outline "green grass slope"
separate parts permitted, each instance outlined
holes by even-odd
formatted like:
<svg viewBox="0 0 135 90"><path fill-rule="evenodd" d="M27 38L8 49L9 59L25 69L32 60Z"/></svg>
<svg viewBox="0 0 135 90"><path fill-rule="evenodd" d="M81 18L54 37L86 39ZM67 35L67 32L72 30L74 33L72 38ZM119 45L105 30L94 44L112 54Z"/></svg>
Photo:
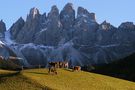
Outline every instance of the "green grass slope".
<svg viewBox="0 0 135 90"><path fill-rule="evenodd" d="M4 70L0 69L0 77L12 74L17 73L14 71Z"/></svg>
<svg viewBox="0 0 135 90"><path fill-rule="evenodd" d="M20 75L16 76L8 77L5 77L1 79L0 80L0 90L42 90L42 87L38 86L40 85L37 85L33 82L25 78Z"/></svg>
<svg viewBox="0 0 135 90"><path fill-rule="evenodd" d="M0 70L0 75L6 75L3 77L0 76L0 90L135 90L135 83L133 82L128 81L115 78L102 75L86 72L83 71L75 72L70 71L72 70L58 69L58 75L49 75L47 69L31 69L29 70L25 70L20 73L16 74L18 72L10 71Z"/></svg>
<svg viewBox="0 0 135 90"><path fill-rule="evenodd" d="M33 69L29 70L26 70L22 72L23 75L28 78L38 83L44 87L47 87L45 86L58 90L135 90L135 83L132 82L119 79L117 79L115 78L102 75L91 73L81 71L79 72L73 72L69 70L59 69L58 71L58 75L48 75L48 70L44 69Z"/></svg>
<svg viewBox="0 0 135 90"><path fill-rule="evenodd" d="M20 74L16 74L18 73L14 71L0 70L0 90L43 90L42 86L39 84L34 82L29 79L26 78Z"/></svg>

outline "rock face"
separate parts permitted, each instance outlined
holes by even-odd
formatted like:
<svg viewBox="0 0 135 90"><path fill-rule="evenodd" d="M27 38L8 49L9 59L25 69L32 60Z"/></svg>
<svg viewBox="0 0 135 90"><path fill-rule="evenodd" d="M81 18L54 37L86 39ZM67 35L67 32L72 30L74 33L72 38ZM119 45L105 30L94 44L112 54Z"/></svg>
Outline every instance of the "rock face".
<svg viewBox="0 0 135 90"><path fill-rule="evenodd" d="M78 7L77 14L76 18L75 15L75 11L72 4L68 2L65 6L60 13L56 5L52 6L51 10L48 14L44 13L45 14L40 14L39 10L36 8L32 8L25 21L21 18L17 20L18 21L14 23L10 29L12 39L17 42L16 43L16 44L9 45L13 51L17 53L19 57L25 58L25 64L30 65L42 64L46 65L48 61L62 61L67 60L69 61L71 66L74 65L92 65L104 63L109 63L117 59L122 58L134 52L135 52L135 38L134 40L135 32L135 25L131 22L127 22L123 23L117 28L105 21L101 24L97 23L95 13L90 12L82 7ZM5 31L5 29L0 28L0 31ZM0 24L0 27L5 25L4 24Z"/></svg>
<svg viewBox="0 0 135 90"><path fill-rule="evenodd" d="M96 30L98 29L98 25L95 19L95 15L94 13L90 13L85 9L81 7L79 7L77 12L77 16L74 27L75 31L75 35L74 33L75 38L74 42L79 45L92 45L90 46L94 45L94 44L96 40Z"/></svg>
<svg viewBox="0 0 135 90"><path fill-rule="evenodd" d="M135 24L134 26L133 22L126 22L122 23L119 27L119 29L124 30L135 30Z"/></svg>
<svg viewBox="0 0 135 90"><path fill-rule="evenodd" d="M35 36L35 35L39 30L40 32L40 20L41 14L40 16L39 12L37 8L32 8L30 11L29 15L27 17L25 24L23 23L24 24L19 31L15 39L17 42L22 43L27 43L34 42ZM13 32L12 29L11 32Z"/></svg>
<svg viewBox="0 0 135 90"><path fill-rule="evenodd" d="M105 21L99 25L99 28L96 33L97 43L98 45L102 45L115 44L115 39L114 41L113 35L117 32L117 28L116 28L109 23L108 23Z"/></svg>
<svg viewBox="0 0 135 90"><path fill-rule="evenodd" d="M59 41L60 41L61 37L62 29L62 25L60 21L59 12L58 8L56 6L52 6L52 8L50 12L48 13L47 20L45 22L45 27L43 28L41 28L40 32L37 33L36 36L37 34L35 41L35 43L47 45L52 46L57 46Z"/></svg>
<svg viewBox="0 0 135 90"><path fill-rule="evenodd" d="M68 30L72 28L73 28L73 26L75 22L75 10L73 9L73 5L71 3L67 3L69 4L66 4L63 10L62 10L60 14L60 19L62 20L60 20L63 26L63 29Z"/></svg>
<svg viewBox="0 0 135 90"><path fill-rule="evenodd" d="M63 39L64 37L63 41L65 42L71 40L73 37L74 30L75 18L75 10L73 9L73 5L70 3L68 3L68 5L67 3L61 12L60 15L60 20L63 27L63 37L64 35Z"/></svg>
<svg viewBox="0 0 135 90"><path fill-rule="evenodd" d="M90 20L96 21L94 20L96 20L95 15L94 13L89 13L86 8L85 10L83 7L78 7L77 18L81 17L85 17L89 19Z"/></svg>
<svg viewBox="0 0 135 90"><path fill-rule="evenodd" d="M0 37L4 37L5 36L4 33L6 30L6 25L5 24L1 19L0 24Z"/></svg>
<svg viewBox="0 0 135 90"><path fill-rule="evenodd" d="M22 50L21 48L21 51L24 56L25 57L26 57L28 63L30 63L32 65L46 65L47 63L47 59L44 55L44 53L40 50L38 49L40 48L35 48L31 47L30 43L28 46L23 48Z"/></svg>
<svg viewBox="0 0 135 90"><path fill-rule="evenodd" d="M5 45L0 41L0 56L3 56L3 58L8 59L9 56L14 56L15 58L16 55L9 47Z"/></svg>
<svg viewBox="0 0 135 90"><path fill-rule="evenodd" d="M10 29L11 32L10 32L12 35L13 39L16 39L17 37L17 36L22 28L24 26L25 22L22 17L20 18L14 23Z"/></svg>

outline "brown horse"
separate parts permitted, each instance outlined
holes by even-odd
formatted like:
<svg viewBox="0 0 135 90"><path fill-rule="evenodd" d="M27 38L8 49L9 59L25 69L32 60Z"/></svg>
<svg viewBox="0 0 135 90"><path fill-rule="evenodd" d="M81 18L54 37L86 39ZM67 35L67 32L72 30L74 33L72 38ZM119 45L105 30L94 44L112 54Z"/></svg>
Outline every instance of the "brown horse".
<svg viewBox="0 0 135 90"><path fill-rule="evenodd" d="M57 74L57 72L56 68L57 62L49 62L49 69L48 73L51 74L51 73L56 74Z"/></svg>
<svg viewBox="0 0 135 90"><path fill-rule="evenodd" d="M79 66L74 66L73 71L80 71L81 69L81 67Z"/></svg>

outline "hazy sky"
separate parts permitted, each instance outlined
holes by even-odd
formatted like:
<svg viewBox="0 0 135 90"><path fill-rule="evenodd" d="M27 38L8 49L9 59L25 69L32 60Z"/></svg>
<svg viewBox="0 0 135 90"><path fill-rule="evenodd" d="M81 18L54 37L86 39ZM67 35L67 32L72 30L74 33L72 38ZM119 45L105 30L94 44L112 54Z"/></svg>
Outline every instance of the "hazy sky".
<svg viewBox="0 0 135 90"><path fill-rule="evenodd" d="M96 13L97 22L101 23L102 22L105 20L106 20L116 26L120 25L121 22L130 21L135 22L135 0L1 0L0 3L0 19L3 19L7 26L8 29L18 18L22 16L25 19L27 15L29 12L30 8L35 7L37 7L40 11L41 14L45 12L47 12L47 14L50 10L52 5L57 5L57 7L61 10L67 2L70 2L74 4L74 8L77 9L78 6L81 6L87 9L88 11Z"/></svg>

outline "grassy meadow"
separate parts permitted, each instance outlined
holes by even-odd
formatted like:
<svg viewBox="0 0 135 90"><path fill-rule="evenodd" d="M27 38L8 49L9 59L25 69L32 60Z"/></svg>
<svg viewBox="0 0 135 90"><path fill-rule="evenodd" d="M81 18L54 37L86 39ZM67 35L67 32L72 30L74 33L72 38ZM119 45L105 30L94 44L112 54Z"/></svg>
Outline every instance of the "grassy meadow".
<svg viewBox="0 0 135 90"><path fill-rule="evenodd" d="M115 78L107 76L91 73L82 71L76 72L72 72L71 70L67 69L58 69L58 75L52 75L48 74L48 70L46 69L31 69L29 70L25 70L20 73L16 75L11 76L7 76L0 78L0 90L135 90L135 83L133 82L128 81ZM0 74L4 72L8 73L8 71L6 71L0 70ZM14 73L16 72L9 71L9 75L10 73Z"/></svg>
<svg viewBox="0 0 135 90"><path fill-rule="evenodd" d="M14 71L5 70L1 70L0 68L0 77L13 74L18 73Z"/></svg>

